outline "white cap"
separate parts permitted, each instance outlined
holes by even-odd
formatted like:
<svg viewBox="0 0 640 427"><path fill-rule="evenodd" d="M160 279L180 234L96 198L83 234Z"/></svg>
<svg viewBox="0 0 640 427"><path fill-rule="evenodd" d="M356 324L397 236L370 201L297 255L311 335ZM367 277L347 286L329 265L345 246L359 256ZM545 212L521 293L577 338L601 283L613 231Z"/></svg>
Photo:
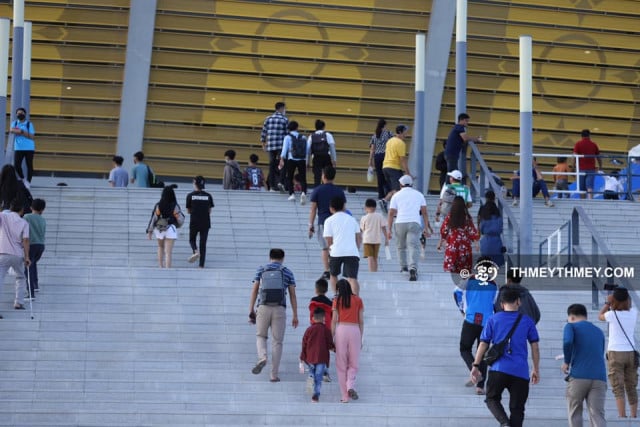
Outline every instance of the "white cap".
<svg viewBox="0 0 640 427"><path fill-rule="evenodd" d="M463 176L462 177L462 173L458 170L454 170L446 174L458 181L461 181Z"/></svg>
<svg viewBox="0 0 640 427"><path fill-rule="evenodd" d="M399 181L402 186L412 186L413 182L413 180L411 176L409 175L403 175L400 179L399 177Z"/></svg>

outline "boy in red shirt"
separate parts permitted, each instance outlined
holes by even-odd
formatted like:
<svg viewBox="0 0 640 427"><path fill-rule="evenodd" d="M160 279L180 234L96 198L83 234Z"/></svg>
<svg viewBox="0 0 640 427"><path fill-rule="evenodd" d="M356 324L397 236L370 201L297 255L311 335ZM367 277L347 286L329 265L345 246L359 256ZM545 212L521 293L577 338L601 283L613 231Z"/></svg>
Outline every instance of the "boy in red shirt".
<svg viewBox="0 0 640 427"><path fill-rule="evenodd" d="M328 365L330 356L329 351L335 348L330 330L324 325L325 314L324 310L319 307L314 310L313 319L313 323L305 332L302 342L302 350L300 356L300 360L306 363L314 380L314 384L312 402L317 403L319 400L320 392L324 374Z"/></svg>

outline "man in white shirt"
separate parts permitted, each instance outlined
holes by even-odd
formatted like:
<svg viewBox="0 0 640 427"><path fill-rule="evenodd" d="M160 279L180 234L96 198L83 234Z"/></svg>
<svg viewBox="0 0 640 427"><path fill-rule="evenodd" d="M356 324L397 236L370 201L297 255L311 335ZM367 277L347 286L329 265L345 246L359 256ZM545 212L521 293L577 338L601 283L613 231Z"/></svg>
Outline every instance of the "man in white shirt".
<svg viewBox="0 0 640 427"><path fill-rule="evenodd" d="M342 272L343 277L349 281L353 294L359 294L359 284L357 278L359 267L359 249L362 242L360 228L358 222L349 214L344 211L345 205L345 199L341 197L334 197L330 202L330 208L332 215L325 220L323 234L329 248L329 261L330 281L333 291L336 291L337 276Z"/></svg>
<svg viewBox="0 0 640 427"><path fill-rule="evenodd" d="M389 241L392 237L392 230L393 218L396 217L395 228L398 256L402 272L409 271L411 281L417 281L417 261L419 256L420 238L423 234L428 238L433 232L429 222L424 195L418 191L412 188L413 180L410 175L403 175L399 180L401 188L391 199L389 207L387 232Z"/></svg>
<svg viewBox="0 0 640 427"><path fill-rule="evenodd" d="M318 119L315 123L315 127L316 131L308 137L307 148L309 155L309 159L307 159L307 165L312 167L314 178L314 188L319 186L321 183L322 172L325 167L330 165L336 168L336 156L335 141L333 135L329 132L325 132L325 121Z"/></svg>

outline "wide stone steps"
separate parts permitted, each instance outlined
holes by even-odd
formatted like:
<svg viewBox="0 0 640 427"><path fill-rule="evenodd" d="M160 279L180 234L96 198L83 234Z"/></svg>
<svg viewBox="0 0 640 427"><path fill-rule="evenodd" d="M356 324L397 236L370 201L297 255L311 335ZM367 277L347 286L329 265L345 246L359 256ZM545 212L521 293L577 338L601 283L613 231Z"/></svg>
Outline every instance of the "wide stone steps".
<svg viewBox="0 0 640 427"><path fill-rule="evenodd" d="M159 195L158 190L125 190L34 187L34 195L47 199L48 243L40 270L42 290L33 304L34 320L27 313L11 310L12 288L8 280L0 295L0 362L0 425L23 426L156 426L209 425L222 426L277 425L431 426L496 425L482 399L464 386L469 376L457 350L462 319L452 301L453 284L450 275L442 272L442 254L435 252L435 237L429 240L426 258L421 261L419 282L408 282L408 277L399 273L395 253L391 261L381 259L381 272L367 273L365 259L361 263L361 292L365 305L365 336L358 377L359 401L341 405L334 365L330 371L335 381L323 385L320 405L312 405L305 389L305 376L297 372L301 338L308 323L307 303L313 294L314 281L322 270L317 243L305 236L309 207L287 202L285 196L270 193L224 192L213 186L215 206L206 269L200 270L185 261L190 252L183 230L174 250L175 269L156 269L155 242L146 240L144 231L150 210ZM296 273L300 327L287 327L279 384L270 383L266 372L256 376L249 371L255 362L255 328L247 323L249 291L255 267L266 261L269 246L282 246L287 253L285 262ZM561 353L561 338L567 304L578 301L590 307L590 287L580 291L533 291L541 308L541 384L531 387L526 426L566 426L565 384L555 356ZM348 207L359 219L367 193L348 194ZM611 425L632 426L632 422L616 421L614 399L607 393L607 411ZM536 205L536 218L554 219L548 210ZM177 190L181 205L187 189ZM435 202L428 198L431 214Z"/></svg>

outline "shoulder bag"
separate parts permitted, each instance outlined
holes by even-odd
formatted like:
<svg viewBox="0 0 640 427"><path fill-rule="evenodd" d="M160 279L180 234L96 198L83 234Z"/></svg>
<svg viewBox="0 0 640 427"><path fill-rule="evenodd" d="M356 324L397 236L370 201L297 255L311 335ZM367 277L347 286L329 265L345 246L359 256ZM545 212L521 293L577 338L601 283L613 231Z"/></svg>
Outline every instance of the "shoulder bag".
<svg viewBox="0 0 640 427"><path fill-rule="evenodd" d="M634 352L634 366L637 370L640 365L640 352L634 347L633 343L628 336L621 323L617 315L615 310L612 310L621 329L627 340L631 346Z"/></svg>
<svg viewBox="0 0 640 427"><path fill-rule="evenodd" d="M507 345L516 329L523 315L519 313L517 318L509 332L505 338L501 341L493 344L487 351L484 355L483 360L487 365L491 366L503 356Z"/></svg>

